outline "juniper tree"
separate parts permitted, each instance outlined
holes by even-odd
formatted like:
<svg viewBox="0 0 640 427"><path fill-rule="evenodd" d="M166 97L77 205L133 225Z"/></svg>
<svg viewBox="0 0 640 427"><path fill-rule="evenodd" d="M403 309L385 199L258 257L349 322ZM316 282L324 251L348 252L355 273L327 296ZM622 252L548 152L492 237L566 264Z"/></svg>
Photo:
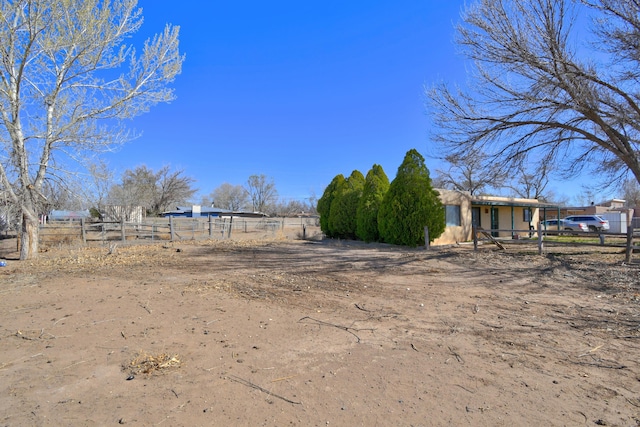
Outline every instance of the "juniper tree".
<svg viewBox="0 0 640 427"><path fill-rule="evenodd" d="M408 151L380 205L378 219L380 235L385 242L401 245L415 246L424 244L424 226L428 227L430 241L432 241L443 233L445 228L445 211L439 197L439 193L433 189L430 176L423 157L416 149Z"/></svg>
<svg viewBox="0 0 640 427"><path fill-rule="evenodd" d="M380 165L374 164L371 169L367 173L362 194L358 206L356 218L357 227L356 228L356 236L360 239L367 242L378 241L380 237L378 225L378 214L380 205L385 195L389 188L389 180L383 169Z"/></svg>

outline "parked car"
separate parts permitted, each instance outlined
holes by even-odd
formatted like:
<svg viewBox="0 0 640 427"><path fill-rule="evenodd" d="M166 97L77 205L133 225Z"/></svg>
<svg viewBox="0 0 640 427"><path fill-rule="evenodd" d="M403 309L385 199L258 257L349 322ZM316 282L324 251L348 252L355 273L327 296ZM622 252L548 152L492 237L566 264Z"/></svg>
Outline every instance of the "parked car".
<svg viewBox="0 0 640 427"><path fill-rule="evenodd" d="M565 219L552 219L552 220L541 221L542 228L546 230L555 230L578 231L582 231L586 232L590 230L587 224L582 222L577 222ZM560 226L558 226L558 222L560 222Z"/></svg>
<svg viewBox="0 0 640 427"><path fill-rule="evenodd" d="M610 229L609 221L605 219L598 215L572 215L566 217L565 220L580 222L587 224L589 230L593 232L598 231L605 231Z"/></svg>

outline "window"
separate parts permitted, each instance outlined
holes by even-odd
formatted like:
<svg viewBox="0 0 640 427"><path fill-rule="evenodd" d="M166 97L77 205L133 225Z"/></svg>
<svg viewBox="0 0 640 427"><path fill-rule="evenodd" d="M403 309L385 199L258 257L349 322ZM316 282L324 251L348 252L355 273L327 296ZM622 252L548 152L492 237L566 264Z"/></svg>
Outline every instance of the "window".
<svg viewBox="0 0 640 427"><path fill-rule="evenodd" d="M532 213L530 208L527 208L523 209L523 221L526 222L531 222L532 220Z"/></svg>
<svg viewBox="0 0 640 427"><path fill-rule="evenodd" d="M461 226L460 209L460 205L446 205L445 210L446 226Z"/></svg>

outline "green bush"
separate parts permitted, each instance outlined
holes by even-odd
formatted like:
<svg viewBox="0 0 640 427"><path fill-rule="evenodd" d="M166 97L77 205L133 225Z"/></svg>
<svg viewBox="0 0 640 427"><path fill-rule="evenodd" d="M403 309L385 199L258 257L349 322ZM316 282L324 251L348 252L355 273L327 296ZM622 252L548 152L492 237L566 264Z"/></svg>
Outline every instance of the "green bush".
<svg viewBox="0 0 640 427"><path fill-rule="evenodd" d="M445 228L445 210L439 198L439 193L433 189L429 173L423 157L413 148L406 155L379 208L378 220L380 235L384 241L393 244L411 246L424 245L424 227L428 226L430 242L443 233Z"/></svg>
<svg viewBox="0 0 640 427"><path fill-rule="evenodd" d="M356 218L356 236L360 239L367 242L379 241L380 237L378 223L378 214L380 205L384 197L389 188L389 180L383 169L380 165L374 164L371 169L367 174L362 195L359 202Z"/></svg>
<svg viewBox="0 0 640 427"><path fill-rule="evenodd" d="M344 183L345 179L343 175L339 174L333 178L330 184L326 187L322 197L318 200L316 209L320 219L320 227L322 232L329 237L332 237L329 227L329 220L331 205L336 193L337 189Z"/></svg>
<svg viewBox="0 0 640 427"><path fill-rule="evenodd" d="M364 187L365 179L361 172L354 170L350 176L337 187L334 197L332 201L329 216L329 229L332 237L347 239L356 239L356 218L359 201Z"/></svg>

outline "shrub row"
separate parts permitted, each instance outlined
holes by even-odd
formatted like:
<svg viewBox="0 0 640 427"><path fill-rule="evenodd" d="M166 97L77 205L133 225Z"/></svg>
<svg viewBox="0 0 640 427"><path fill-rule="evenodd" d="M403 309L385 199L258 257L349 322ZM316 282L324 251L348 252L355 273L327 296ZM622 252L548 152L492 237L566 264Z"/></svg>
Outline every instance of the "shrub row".
<svg viewBox="0 0 640 427"><path fill-rule="evenodd" d="M374 164L365 177L358 170L354 170L348 178L339 173L326 188L317 205L322 232L331 238L357 239L369 242L376 241L411 246L424 245L424 226L428 227L430 241L441 235L445 228L445 211L437 191L433 189L431 180L424 159L417 150L413 149L407 152L395 178L391 183L380 165Z"/></svg>

